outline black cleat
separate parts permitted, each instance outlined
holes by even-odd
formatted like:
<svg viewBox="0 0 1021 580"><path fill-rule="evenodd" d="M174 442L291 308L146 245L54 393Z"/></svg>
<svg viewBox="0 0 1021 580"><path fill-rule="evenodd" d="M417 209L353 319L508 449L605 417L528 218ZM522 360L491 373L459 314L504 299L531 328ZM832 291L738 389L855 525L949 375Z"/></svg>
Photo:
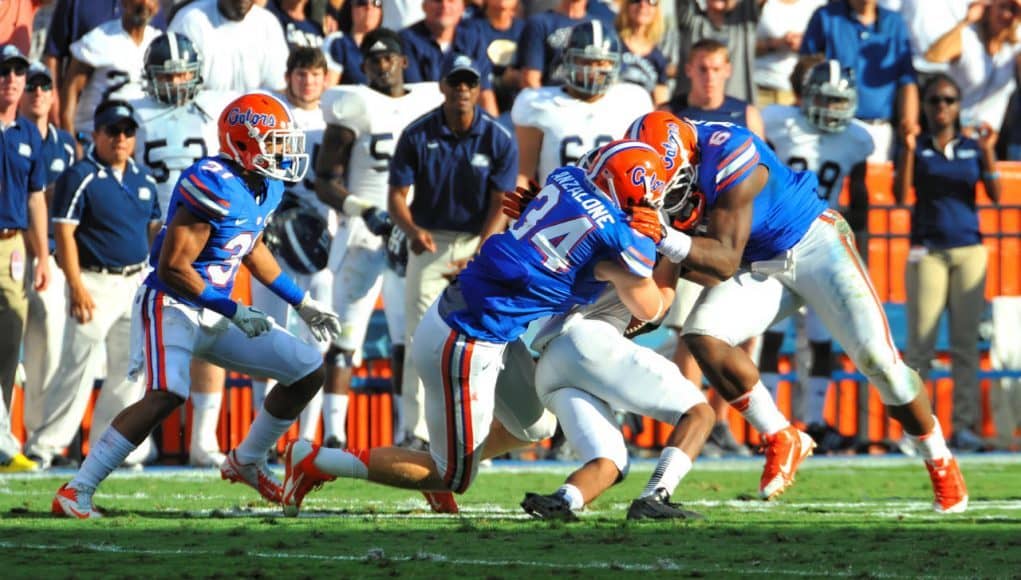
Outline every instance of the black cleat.
<svg viewBox="0 0 1021 580"><path fill-rule="evenodd" d="M703 515L697 512L683 509L680 504L669 502L670 497L664 488L658 488L652 495L634 500L629 507L627 515L627 520L658 519L704 519Z"/></svg>
<svg viewBox="0 0 1021 580"><path fill-rule="evenodd" d="M544 495L528 492L520 505L529 514L538 519L551 520L559 520L571 522L575 522L579 520L576 514L572 511L568 502L561 494L556 494Z"/></svg>

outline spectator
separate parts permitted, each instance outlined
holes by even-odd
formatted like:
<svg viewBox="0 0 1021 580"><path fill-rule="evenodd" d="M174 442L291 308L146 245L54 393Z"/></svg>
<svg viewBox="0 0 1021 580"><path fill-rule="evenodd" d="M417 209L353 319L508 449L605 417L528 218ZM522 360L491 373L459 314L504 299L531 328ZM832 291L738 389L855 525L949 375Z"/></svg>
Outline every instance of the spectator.
<svg viewBox="0 0 1021 580"><path fill-rule="evenodd" d="M615 22L617 31L623 43L621 81L638 84L649 92L655 106L663 105L669 98L667 83L667 59L658 47L663 35L664 22L660 9L660 0L618 0L619 11Z"/></svg>
<svg viewBox="0 0 1021 580"><path fill-rule="evenodd" d="M969 0L903 0L900 12L909 30L913 57L913 64L920 77L938 72L947 72L947 63L935 63L926 59L925 54L933 43L951 29L966 16Z"/></svg>
<svg viewBox="0 0 1021 580"><path fill-rule="evenodd" d="M730 95L726 92L733 69L727 47L715 39L703 39L692 45L684 68L690 91L688 94L680 94L671 99L666 109L679 116L705 121L718 121L729 122L746 127L759 137L765 139L762 116L756 107L743 100Z"/></svg>
<svg viewBox="0 0 1021 580"><path fill-rule="evenodd" d="M382 26L389 29L397 31L404 29L421 20L425 17L425 9L424 11L425 2L430 0L383 0L383 19Z"/></svg>
<svg viewBox="0 0 1021 580"><path fill-rule="evenodd" d="M467 55L451 54L445 59L440 87L445 99L441 106L409 125L401 135L390 165L388 209L395 223L407 236L410 251L406 276L406 352L403 388L407 425L419 424L414 434L423 439L428 437L424 424L420 380L409 360L412 345L410 338L425 312L451 279L478 250L484 240L492 234L503 230L506 220L501 211L501 194L514 189L519 152L512 135L479 107L482 68ZM414 197L409 207L407 195L414 185Z"/></svg>
<svg viewBox="0 0 1021 580"><path fill-rule="evenodd" d="M790 78L798 59L798 54L805 29L814 11L823 4L826 0L771 0L763 5L757 29L757 37L755 50L756 58L753 73L756 90L757 103L761 107L772 104L789 105L795 104L795 96L792 90Z"/></svg>
<svg viewBox="0 0 1021 580"><path fill-rule="evenodd" d="M323 45L324 33L322 25L306 17L306 10L309 0L270 0L265 5L266 9L278 19L283 29L286 42L290 50L300 47L318 48Z"/></svg>
<svg viewBox="0 0 1021 580"><path fill-rule="evenodd" d="M25 370L23 422L30 434L42 424L43 400L44 389L54 374L62 350L63 332L67 319L64 278L53 257L54 243L51 227L47 257L51 278L47 288L41 291L28 290L28 317L26 323L23 363ZM48 203L52 198L52 186L57 179L75 160L75 144L70 134L49 122L49 114L54 101L55 89L50 71L40 62L33 62L28 68L26 88L19 107L22 115L36 125L42 137L42 146L39 156L46 173L47 194Z"/></svg>
<svg viewBox="0 0 1021 580"><path fill-rule="evenodd" d="M362 67L362 55L359 48L366 34L380 27L382 19L382 0L351 0L352 27L349 32L337 32L328 36L324 42L323 51L327 56L328 70L326 83L329 87L338 84L364 84L366 80Z"/></svg>
<svg viewBox="0 0 1021 580"><path fill-rule="evenodd" d="M715 39L727 47L731 55L733 72L726 87L726 94L750 103L754 100L754 89L752 74L755 57L757 23L763 0L678 0L676 16L681 35L679 63L688 63L692 45L705 38ZM675 95L689 92L689 81L683 72L678 75Z"/></svg>
<svg viewBox="0 0 1021 580"><path fill-rule="evenodd" d="M9 0L0 7L0 44L13 44L24 54L28 54L31 48L31 41L33 34L33 26L35 14L41 6L52 2L52 0Z"/></svg>
<svg viewBox="0 0 1021 580"><path fill-rule="evenodd" d="M107 375L93 414L90 445L94 445L113 417L130 403L143 395L142 381L128 379L132 309L135 292L144 280L149 245L161 226L156 182L147 171L133 162L137 125L132 107L124 101L105 101L95 110L93 148L85 158L63 174L57 182L52 213L57 250L55 254L67 281L69 313L73 319L65 328L63 353L51 383L46 386L43 423L26 441L26 451L45 467L69 445L77 432L92 394L96 356L105 344ZM148 445L142 445L128 461L139 464L149 453Z"/></svg>
<svg viewBox="0 0 1021 580"><path fill-rule="evenodd" d="M29 62L14 44L0 46L0 133L2 137L3 172L0 181L0 258L0 390L0 472L5 473L38 469L38 465L24 456L11 430L10 413L15 378L27 312L27 300L24 280L27 258L47 256L46 232L45 169L38 154L42 147L39 131L35 124L18 112L19 102L24 92ZM37 292L45 290L49 281L49 260L38 259L31 284ZM30 254L26 257L26 246Z"/></svg>
<svg viewBox="0 0 1021 580"><path fill-rule="evenodd" d="M498 115L495 96L492 90L492 69L482 37L474 29L460 24L464 9L464 0L423 0L424 19L404 29L399 32L408 62L404 80L409 83L439 81L442 73L441 66L447 54L456 53L469 56L481 72L481 106L494 117Z"/></svg>
<svg viewBox="0 0 1021 580"><path fill-rule="evenodd" d="M828 59L836 60L854 72L859 92L858 119L863 120L873 139L875 149L870 161L883 162L890 160L894 139L894 124L897 123L897 132L900 137L918 134L918 93L907 29L899 14L877 6L876 0L836 0L819 8L812 16L801 45L801 53L807 55L821 53Z"/></svg>
<svg viewBox="0 0 1021 580"><path fill-rule="evenodd" d="M521 86L526 89L560 84L563 79L558 70L561 56L571 29L578 24L597 18L610 30L614 27L614 15L598 11L590 13L590 8L597 11L600 6L606 10L605 5L598 1L587 4L586 0L562 0L551 10L533 15L528 18L521 39L517 55L517 65L521 72Z"/></svg>
<svg viewBox="0 0 1021 580"><path fill-rule="evenodd" d="M510 126L509 113L521 84L520 71L514 66L517 56L517 49L524 31L525 21L516 17L519 4L519 0L486 0L481 14L464 23L466 27L473 28L477 34L481 36L486 53L492 64L493 86L501 121L506 126Z"/></svg>
<svg viewBox="0 0 1021 580"><path fill-rule="evenodd" d="M925 53L926 59L938 63L950 63L947 72L961 89L960 120L966 134L974 137L974 129L984 124L990 126L998 135L1003 125L1005 113L1016 86L1016 75L1021 72L1021 0L993 0L987 4L983 2L972 2L964 19L933 43Z"/></svg>
<svg viewBox="0 0 1021 580"><path fill-rule="evenodd" d="M252 0L198 0L180 9L170 24L169 30L182 33L192 40L203 57L203 76L206 89L244 92L260 89L282 92L285 88L286 59L289 52L280 23L265 9L253 4Z"/></svg>
<svg viewBox="0 0 1021 580"><path fill-rule="evenodd" d="M122 0L123 13L120 18L105 22L72 44L70 60L61 90L61 122L63 127L81 142L87 142L89 134L93 132L92 115L100 103L111 97L130 100L140 98L144 94L141 79L145 51L153 39L161 32L148 24L158 9L158 0Z"/></svg>
<svg viewBox="0 0 1021 580"><path fill-rule="evenodd" d="M981 126L976 140L962 135L960 113L962 92L951 77L937 73L923 90L923 103L927 132L917 137L907 135L897 158L894 188L898 203L903 201L909 188L914 187L916 199L912 217L911 242L906 276L908 331L906 362L926 380L934 354L940 316L945 309L949 314L951 363L954 387L951 446L963 450L976 450L984 445L977 433L979 426L980 393L977 374L979 366L978 328L984 306L985 277L988 253L982 242L976 208L977 186L981 180L990 199L996 204L1000 197L999 173L995 171L995 132L987 123Z"/></svg>

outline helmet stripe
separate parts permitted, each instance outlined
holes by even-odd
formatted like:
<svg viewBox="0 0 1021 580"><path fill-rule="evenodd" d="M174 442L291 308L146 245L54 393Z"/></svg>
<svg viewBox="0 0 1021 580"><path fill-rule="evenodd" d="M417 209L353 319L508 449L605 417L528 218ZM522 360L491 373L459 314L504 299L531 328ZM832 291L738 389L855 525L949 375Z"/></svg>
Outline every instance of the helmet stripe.
<svg viewBox="0 0 1021 580"><path fill-rule="evenodd" d="M592 27L593 37L592 45L596 47L602 48L603 40L603 35L602 22L598 20L591 20Z"/></svg>
<svg viewBox="0 0 1021 580"><path fill-rule="evenodd" d="M834 59L828 60L829 68L829 84L839 87L841 78L840 62Z"/></svg>
<svg viewBox="0 0 1021 580"><path fill-rule="evenodd" d="M172 32L167 33L169 43L170 53L170 61L178 61L180 58L178 47L177 37L176 33Z"/></svg>

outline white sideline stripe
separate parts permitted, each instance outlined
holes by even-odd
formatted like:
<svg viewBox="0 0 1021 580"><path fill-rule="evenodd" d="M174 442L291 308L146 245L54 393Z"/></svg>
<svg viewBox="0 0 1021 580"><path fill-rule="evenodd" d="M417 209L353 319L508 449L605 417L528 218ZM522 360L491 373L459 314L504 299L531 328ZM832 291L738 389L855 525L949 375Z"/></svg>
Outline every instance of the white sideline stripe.
<svg viewBox="0 0 1021 580"><path fill-rule="evenodd" d="M360 562L385 560L403 562L428 561L462 566L470 565L500 567L517 566L550 569L586 569L640 571L696 571L720 574L749 575L779 575L817 577L824 575L830 577L859 577L861 572L843 572L835 569L802 571L756 567L729 567L712 564L693 566L685 565L670 559L659 559L656 564L633 563L618 561L593 561L570 564L524 560L451 559L442 554L422 552L409 556L387 554L383 548L373 548L363 555L347 555L301 554L244 550L243 556L279 560L307 560ZM115 544L101 544L81 543L74 547L100 553L159 556L223 556L223 552L197 549L179 549L173 550L143 549L119 546ZM22 550L59 551L67 550L69 546L63 545L28 544L0 541L0 548ZM869 576L884 578L928 578L919 575L903 576L870 569ZM969 578L967 576L949 578Z"/></svg>

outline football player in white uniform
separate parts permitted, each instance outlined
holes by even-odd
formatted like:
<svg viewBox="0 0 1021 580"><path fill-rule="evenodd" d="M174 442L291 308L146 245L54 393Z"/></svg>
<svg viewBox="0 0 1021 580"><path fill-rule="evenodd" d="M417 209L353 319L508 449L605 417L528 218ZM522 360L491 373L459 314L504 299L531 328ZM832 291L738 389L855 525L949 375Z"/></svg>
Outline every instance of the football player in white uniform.
<svg viewBox="0 0 1021 580"><path fill-rule="evenodd" d="M139 124L135 161L149 168L157 183L157 196L163 216L168 215L172 191L183 171L202 158L219 153L218 116L222 110L236 95L229 92L204 90L201 73L202 57L190 39L183 34L171 32L154 38L145 54L142 80L147 96L133 103ZM218 466L224 459L216 434L222 402L225 372L207 361L194 359L192 363L192 387L190 395L193 408L189 457L189 464L200 466Z"/></svg>
<svg viewBox="0 0 1021 580"><path fill-rule="evenodd" d="M649 94L636 84L616 82L620 69L621 45L616 33L597 19L579 24L572 28L563 56L564 86L524 89L515 100L511 114L519 146L519 185L525 186L531 179L543 184L548 173L558 167L575 163L587 151L606 144L622 135L633 119L652 110L653 105Z"/></svg>
<svg viewBox="0 0 1021 580"><path fill-rule="evenodd" d="M404 354L404 279L387 266L385 245L382 236L389 234L393 226L385 209L388 195L388 163L400 134L414 119L439 106L443 99L436 82L404 85L402 72L407 65L399 36L389 29L379 28L365 35L360 48L368 85L344 85L332 88L323 95L322 106L327 125L316 165L316 192L323 201L343 214L342 231L336 236L330 261L334 274L334 306L342 322L342 334L332 347L329 356L334 364L329 368L324 399L324 435L327 445L343 447L346 441L345 417L352 370L358 363L369 320L381 290L392 344L391 362L394 386L401 385Z"/></svg>
<svg viewBox="0 0 1021 580"><path fill-rule="evenodd" d="M141 80L145 52L153 39L160 35L160 31L148 24L159 9L159 0L122 0L122 14L120 18L108 21L87 33L69 47L72 57L60 88L61 121L63 128L81 140L87 140L93 129L93 118L96 107L107 99L136 100L144 96Z"/></svg>
<svg viewBox="0 0 1021 580"><path fill-rule="evenodd" d="M850 179L852 206L862 206L867 199L865 180L867 159L874 147L870 134L854 117L857 101L857 92L853 75L836 61L816 56L803 58L792 75L792 84L799 102L798 106L773 105L765 108L763 114L767 137L781 160L796 170L812 170L819 178L818 196L827 201L831 209L838 209L840 195L845 179ZM831 336L814 310L806 306L804 326L810 348L812 362L809 371L801 412L795 412L808 426L807 431L818 444L817 452L832 452L847 448L853 442L826 423L823 417L825 401L831 378ZM778 381L778 357L787 325L795 322L793 318L771 327L764 335L760 364L763 382L775 397Z"/></svg>
<svg viewBox="0 0 1021 580"><path fill-rule="evenodd" d="M323 134L326 124L320 103L325 87L327 64L325 57L318 48L298 47L293 50L287 60L287 87L282 97L290 107L297 128L305 132L306 146L313 167L321 148ZM323 262L305 265L276 244L296 244L296 250L311 258L318 250L324 258L329 248L304 247L310 242L312 246L321 245L322 236L314 236L304 241L294 238L292 224L291 230L282 232L281 237L269 246L277 256L283 270L293 277L301 287L306 288L314 299L328 305L332 298L332 274ZM318 341L284 300L262 285L252 285L252 304L308 342L317 344L324 355L327 351L330 341ZM315 179L310 170L303 180L289 184L274 218L280 218L289 207L296 205L313 211L327 224L335 221L330 208L318 200L315 191ZM307 405L300 416L300 438L315 440L323 398L321 390ZM260 409L267 393L275 382L270 379L253 378L253 408Z"/></svg>

